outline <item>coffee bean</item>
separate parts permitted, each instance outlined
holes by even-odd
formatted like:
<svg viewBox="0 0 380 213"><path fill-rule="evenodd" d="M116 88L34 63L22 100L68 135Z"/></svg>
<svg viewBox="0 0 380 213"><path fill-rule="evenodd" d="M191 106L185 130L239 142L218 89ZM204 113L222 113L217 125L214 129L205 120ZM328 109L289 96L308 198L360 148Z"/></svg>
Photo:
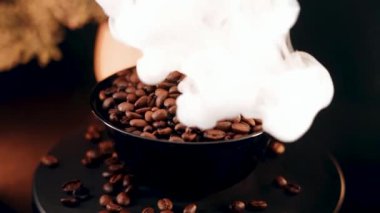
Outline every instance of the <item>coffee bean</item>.
<svg viewBox="0 0 380 213"><path fill-rule="evenodd" d="M186 141L191 141L196 140L194 139L198 136L196 135L198 134L187 132L184 133L180 136Z"/></svg>
<svg viewBox="0 0 380 213"><path fill-rule="evenodd" d="M58 158L53 155L46 155L42 157L40 161L42 165L46 166L47 167L53 168L58 166L59 163Z"/></svg>
<svg viewBox="0 0 380 213"><path fill-rule="evenodd" d="M152 123L153 127L158 128L162 128L166 127L166 122L162 121L156 121Z"/></svg>
<svg viewBox="0 0 380 213"><path fill-rule="evenodd" d="M141 108L134 111L140 114L143 114L151 109L150 107L145 107Z"/></svg>
<svg viewBox="0 0 380 213"><path fill-rule="evenodd" d="M155 213L155 210L154 209L150 207L148 207L144 208L141 212L142 213Z"/></svg>
<svg viewBox="0 0 380 213"><path fill-rule="evenodd" d="M138 129L135 127L127 127L129 128L125 128L125 131L130 132L132 132Z"/></svg>
<svg viewBox="0 0 380 213"><path fill-rule="evenodd" d="M285 186L285 191L289 194L293 195L297 195L297 194L301 193L302 190L300 185L293 183L288 183L286 187Z"/></svg>
<svg viewBox="0 0 380 213"><path fill-rule="evenodd" d="M275 185L281 188L283 188L287 186L287 180L282 176L277 176L274 180Z"/></svg>
<svg viewBox="0 0 380 213"><path fill-rule="evenodd" d="M110 183L108 182L102 185L104 186L102 188L105 193L109 194L113 193L114 189L113 185Z"/></svg>
<svg viewBox="0 0 380 213"><path fill-rule="evenodd" d="M177 106L171 106L168 110L169 113L173 115L175 115L177 110Z"/></svg>
<svg viewBox="0 0 380 213"><path fill-rule="evenodd" d="M187 205L186 205L183 211L183 213L195 213L197 209L197 208L196 204L192 203Z"/></svg>
<svg viewBox="0 0 380 213"><path fill-rule="evenodd" d="M137 97L134 93L132 94L128 94L126 98L126 100L130 103L135 103L136 99L137 101Z"/></svg>
<svg viewBox="0 0 380 213"><path fill-rule="evenodd" d="M113 142L109 140L104 140L106 141L102 141L98 143L99 152L103 155L107 154L111 154L114 150L114 144Z"/></svg>
<svg viewBox="0 0 380 213"><path fill-rule="evenodd" d="M97 151L93 149L90 149L86 151L85 156L87 159L92 160L96 160L98 159L100 155L99 155L98 151Z"/></svg>
<svg viewBox="0 0 380 213"><path fill-rule="evenodd" d="M181 94L179 93L172 93L171 95L170 93L168 97L172 98L176 98Z"/></svg>
<svg viewBox="0 0 380 213"><path fill-rule="evenodd" d="M95 141L99 139L100 139L101 136L99 132L91 132L87 131L84 136L85 140L90 141Z"/></svg>
<svg viewBox="0 0 380 213"><path fill-rule="evenodd" d="M122 184L123 187L127 187L127 186L131 185L131 176L129 175L124 175L123 179Z"/></svg>
<svg viewBox="0 0 380 213"><path fill-rule="evenodd" d="M242 116L242 118L241 118L243 122L247 123L248 124L252 127L256 125L256 123L254 119L250 118L246 118Z"/></svg>
<svg viewBox="0 0 380 213"><path fill-rule="evenodd" d="M249 133L250 129L250 126L248 124L244 123L240 123L234 122L236 123L233 123L231 127L234 132L239 133Z"/></svg>
<svg viewBox="0 0 380 213"><path fill-rule="evenodd" d="M63 191L67 193L71 193L76 190L77 190L83 186L82 182L79 180L71 180L73 181L68 181L63 184L61 188L62 188Z"/></svg>
<svg viewBox="0 0 380 213"><path fill-rule="evenodd" d="M186 127L186 126L180 123L179 123L175 125L174 129L179 132L185 131Z"/></svg>
<svg viewBox="0 0 380 213"><path fill-rule="evenodd" d="M233 135L232 139L239 139L244 137L248 135L246 134L236 134L234 135Z"/></svg>
<svg viewBox="0 0 380 213"><path fill-rule="evenodd" d="M153 131L153 127L149 125L148 125L144 127L143 132L152 132Z"/></svg>
<svg viewBox="0 0 380 213"><path fill-rule="evenodd" d="M102 173L102 177L107 178L109 178L114 174L108 171L103 171Z"/></svg>
<svg viewBox="0 0 380 213"><path fill-rule="evenodd" d="M123 178L123 175L121 174L116 174L112 176L111 176L109 180L109 183L113 184L114 185L115 185L121 182Z"/></svg>
<svg viewBox="0 0 380 213"><path fill-rule="evenodd" d="M170 135L169 141L174 142L184 142L184 141L181 137L173 135L171 137Z"/></svg>
<svg viewBox="0 0 380 213"><path fill-rule="evenodd" d="M104 206L105 206L109 203L112 202L112 197L110 195L104 194L100 196L99 201L99 205Z"/></svg>
<svg viewBox="0 0 380 213"><path fill-rule="evenodd" d="M167 135L171 134L172 130L172 128L168 127L164 128L162 128L157 130L157 133L160 135Z"/></svg>
<svg viewBox="0 0 380 213"><path fill-rule="evenodd" d="M109 96L116 92L117 88L116 90L116 87L108 87L110 88L106 88L104 91L107 96Z"/></svg>
<svg viewBox="0 0 380 213"><path fill-rule="evenodd" d="M150 93L154 92L155 88L155 86L148 85L144 85L143 89L148 93Z"/></svg>
<svg viewBox="0 0 380 213"><path fill-rule="evenodd" d="M132 72L132 74L131 74L129 79L131 82L136 84L137 83L140 81L136 72Z"/></svg>
<svg viewBox="0 0 380 213"><path fill-rule="evenodd" d="M267 208L268 206L267 202L263 200L253 200L249 202L249 205L252 210L263 210Z"/></svg>
<svg viewBox="0 0 380 213"><path fill-rule="evenodd" d="M123 208L119 205L112 202L111 202L106 205L106 209L112 212L120 212L122 209Z"/></svg>
<svg viewBox="0 0 380 213"><path fill-rule="evenodd" d="M117 108L118 108L118 110L122 112L131 111L134 109L134 105L128 102L123 102L119 104Z"/></svg>
<svg viewBox="0 0 380 213"><path fill-rule="evenodd" d="M167 111L163 109L160 109L158 110L154 112L153 112L152 116L153 120L157 121L164 120L166 119L168 115Z"/></svg>
<svg viewBox="0 0 380 213"><path fill-rule="evenodd" d="M263 131L262 126L263 125L259 125L259 124L253 127L253 129L254 132L262 132Z"/></svg>
<svg viewBox="0 0 380 213"><path fill-rule="evenodd" d="M231 212L238 213L244 212L245 208L245 203L242 201L234 201L229 205L229 210L230 208Z"/></svg>
<svg viewBox="0 0 380 213"><path fill-rule="evenodd" d="M142 118L142 115L137 113L128 111L127 113L126 111L126 117L131 120L132 119L138 119Z"/></svg>
<svg viewBox="0 0 380 213"><path fill-rule="evenodd" d="M220 140L224 138L226 134L224 131L215 129L210 129L205 131L204 130L204 134L203 136L208 139L213 140Z"/></svg>
<svg viewBox="0 0 380 213"><path fill-rule="evenodd" d="M143 96L139 98L135 103L135 107L138 108L142 108L147 106L148 102L148 98L147 96Z"/></svg>
<svg viewBox="0 0 380 213"><path fill-rule="evenodd" d="M103 102L103 106L102 104L103 108L103 109L107 109L114 105L114 103L115 103L113 98L111 97L106 98Z"/></svg>
<svg viewBox="0 0 380 213"><path fill-rule="evenodd" d="M116 113L112 113L109 115L109 119L110 121L115 123L118 122L119 119Z"/></svg>
<svg viewBox="0 0 380 213"><path fill-rule="evenodd" d="M160 83L157 85L157 88L166 89L168 89L173 86L177 84L169 82L166 81L164 81Z"/></svg>
<svg viewBox="0 0 380 213"><path fill-rule="evenodd" d="M231 127L232 123L229 121L219 121L216 126L215 129L218 129L224 131L229 131Z"/></svg>
<svg viewBox="0 0 380 213"><path fill-rule="evenodd" d="M176 100L173 98L167 98L164 102L164 106L167 108L169 108L175 105L176 104Z"/></svg>
<svg viewBox="0 0 380 213"><path fill-rule="evenodd" d="M114 165L116 165L121 164L120 159L119 161L118 157L112 156L108 158L104 161L104 163L105 165L109 167L109 166ZM113 152L112 154L113 156L115 152Z"/></svg>
<svg viewBox="0 0 380 213"><path fill-rule="evenodd" d="M173 204L171 200L167 198L163 198L163 199L158 200L157 205L159 209L159 210L163 211L161 210L171 210L173 208Z"/></svg>
<svg viewBox="0 0 380 213"><path fill-rule="evenodd" d="M124 165L120 163L121 164L113 164L109 165L107 169L109 169L107 170L114 173L119 172L125 169Z"/></svg>
<svg viewBox="0 0 380 213"><path fill-rule="evenodd" d="M135 93L137 97L141 97L146 95L145 91L143 89L139 89L135 91Z"/></svg>
<svg viewBox="0 0 380 213"><path fill-rule="evenodd" d="M130 121L130 125L134 127L142 128L148 125L148 124L145 120L141 119L133 119Z"/></svg>
<svg viewBox="0 0 380 213"><path fill-rule="evenodd" d="M153 134L148 132L144 132L140 134L140 136L152 139L156 139L157 137Z"/></svg>
<svg viewBox="0 0 380 213"><path fill-rule="evenodd" d="M177 83L177 81L181 78L182 74L180 72L176 71L172 72L166 77L166 80L171 82L173 83Z"/></svg>
<svg viewBox="0 0 380 213"><path fill-rule="evenodd" d="M156 106L159 107L163 104L164 100L168 97L168 91L164 89L159 89L161 88L157 89L156 88L155 94L157 98L156 99Z"/></svg>
<svg viewBox="0 0 380 213"><path fill-rule="evenodd" d="M90 167L94 166L94 162L91 160L85 157L81 159L81 164L86 167Z"/></svg>
<svg viewBox="0 0 380 213"><path fill-rule="evenodd" d="M113 94L112 97L114 100L119 100L123 101L126 100L127 97L127 93L123 92L117 92Z"/></svg>
<svg viewBox="0 0 380 213"><path fill-rule="evenodd" d="M238 116L233 119L232 120L233 123L240 123L241 121L241 117L243 116L240 115Z"/></svg>
<svg viewBox="0 0 380 213"><path fill-rule="evenodd" d="M61 198L60 200L61 204L67 207L75 207L79 205L79 200L76 198L71 196L69 197Z"/></svg>
<svg viewBox="0 0 380 213"><path fill-rule="evenodd" d="M113 81L115 82L113 82L119 89L123 89L127 88L128 84L128 82L123 78L119 78Z"/></svg>
<svg viewBox="0 0 380 213"><path fill-rule="evenodd" d="M125 91L126 93L130 94L134 94L136 90L136 88L132 86L130 86L126 88Z"/></svg>
<svg viewBox="0 0 380 213"><path fill-rule="evenodd" d="M104 101L107 97L106 92L105 94L104 90L103 90L99 92L98 96L99 100Z"/></svg>
<svg viewBox="0 0 380 213"><path fill-rule="evenodd" d="M85 200L89 198L90 198L90 194L89 189L83 186L78 189L73 191L73 196L80 200Z"/></svg>
<svg viewBox="0 0 380 213"><path fill-rule="evenodd" d="M128 206L130 203L130 199L128 195L124 192L120 192L116 197L116 202L120 205L124 206Z"/></svg>
<svg viewBox="0 0 380 213"><path fill-rule="evenodd" d="M273 153L278 154L276 155L280 155L284 153L285 151L285 146L282 142L276 141L272 141L270 145L270 147Z"/></svg>

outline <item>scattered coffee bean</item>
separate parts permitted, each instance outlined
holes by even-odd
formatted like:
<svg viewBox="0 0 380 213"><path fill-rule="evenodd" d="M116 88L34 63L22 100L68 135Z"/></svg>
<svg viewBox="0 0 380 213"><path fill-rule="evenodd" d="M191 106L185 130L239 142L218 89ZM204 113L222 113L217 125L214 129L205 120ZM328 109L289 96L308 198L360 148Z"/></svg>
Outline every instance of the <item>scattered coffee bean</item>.
<svg viewBox="0 0 380 213"><path fill-rule="evenodd" d="M83 187L81 187L78 189L73 191L73 196L80 200L85 200L89 198L90 198L90 194L89 190L85 187L81 186Z"/></svg>
<svg viewBox="0 0 380 213"><path fill-rule="evenodd" d="M283 188L287 186L287 180L282 176L277 176L274 180L275 185L281 188Z"/></svg>
<svg viewBox="0 0 380 213"><path fill-rule="evenodd" d="M163 198L163 199L158 200L157 205L159 209L159 210L163 211L161 210L171 210L173 208L173 204L171 200L167 198Z"/></svg>
<svg viewBox="0 0 380 213"><path fill-rule="evenodd" d="M192 203L187 205L186 205L183 211L183 213L196 213L197 208L196 204Z"/></svg>
<svg viewBox="0 0 380 213"><path fill-rule="evenodd" d="M113 185L110 183L108 182L104 184L103 187L103 191L108 194L109 194L113 193L114 189Z"/></svg>
<svg viewBox="0 0 380 213"><path fill-rule="evenodd" d="M69 193L73 193L73 191L77 190L83 186L82 182L79 180L71 180L73 181L69 181L63 184L62 187L61 187L64 192Z"/></svg>
<svg viewBox="0 0 380 213"><path fill-rule="evenodd" d="M128 195L124 192L120 192L116 197L116 202L120 205L124 206L128 206L130 203L130 199Z"/></svg>
<svg viewBox="0 0 380 213"><path fill-rule="evenodd" d="M86 167L90 168L90 167L94 166L93 160L92 162L90 159L89 159L85 157L81 159L81 164Z"/></svg>
<svg viewBox="0 0 380 213"><path fill-rule="evenodd" d="M302 190L300 185L293 183L288 183L286 187L285 186L285 191L289 194L293 195L297 195L297 194L301 193Z"/></svg>
<svg viewBox="0 0 380 213"><path fill-rule="evenodd" d="M114 144L113 142L109 140L104 140L106 141L102 141L98 143L98 146L100 154L104 155L107 154L111 154L114 150Z"/></svg>
<svg viewBox="0 0 380 213"><path fill-rule="evenodd" d="M123 175L121 174L117 174L112 176L111 176L109 180L109 184L110 183L114 185L118 184L119 182L120 184L123 179Z"/></svg>
<svg viewBox="0 0 380 213"><path fill-rule="evenodd" d="M155 213L155 210L154 209L150 207L148 207L144 208L141 212L142 213Z"/></svg>
<svg viewBox="0 0 380 213"><path fill-rule="evenodd" d="M112 212L120 212L122 209L123 208L119 205L112 202L111 202L106 205L106 209Z"/></svg>
<svg viewBox="0 0 380 213"><path fill-rule="evenodd" d="M103 206L107 206L106 205L112 202L112 197L108 195L104 194L100 196L99 201L99 205Z"/></svg>
<svg viewBox="0 0 380 213"><path fill-rule="evenodd" d="M75 207L79 205L79 200L76 198L71 196L69 197L61 198L60 200L61 204L67 207Z"/></svg>
<svg viewBox="0 0 380 213"><path fill-rule="evenodd" d="M245 208L245 203L242 201L233 201L229 206L230 211L234 213L239 213L244 212Z"/></svg>
<svg viewBox="0 0 380 213"><path fill-rule="evenodd" d="M270 145L270 147L273 153L278 154L276 155L280 155L284 153L285 151L285 146L282 142L276 141L272 141Z"/></svg>
<svg viewBox="0 0 380 213"><path fill-rule="evenodd" d="M263 210L267 208L268 206L267 202L263 200L253 200L249 202L249 205L252 210Z"/></svg>
<svg viewBox="0 0 380 213"><path fill-rule="evenodd" d="M90 149L86 151L85 156L87 159L92 160L97 160L100 156L98 152L99 151L97 151L93 149Z"/></svg>
<svg viewBox="0 0 380 213"><path fill-rule="evenodd" d="M58 166L59 163L58 158L52 155L46 155L42 157L40 161L42 165L43 165L47 167L53 168Z"/></svg>

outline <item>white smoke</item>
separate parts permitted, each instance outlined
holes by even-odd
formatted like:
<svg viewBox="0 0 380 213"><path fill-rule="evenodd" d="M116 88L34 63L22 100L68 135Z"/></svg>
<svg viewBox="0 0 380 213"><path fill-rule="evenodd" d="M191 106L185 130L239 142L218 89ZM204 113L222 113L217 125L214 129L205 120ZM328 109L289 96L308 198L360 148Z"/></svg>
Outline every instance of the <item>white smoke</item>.
<svg viewBox="0 0 380 213"><path fill-rule="evenodd" d="M295 0L97 0L109 16L111 33L116 39L142 50L144 56L138 61L137 68L140 79L149 84L156 84L163 80L170 71L178 70L187 76L178 87L183 94L177 99L177 115L180 121L188 126L195 126L205 129L213 127L218 120L234 117L240 115L262 119L264 130L278 139L290 142L298 139L308 130L316 114L331 102L334 88L328 71L312 56L304 52L293 51L287 44L287 37L299 14L299 3Z"/></svg>

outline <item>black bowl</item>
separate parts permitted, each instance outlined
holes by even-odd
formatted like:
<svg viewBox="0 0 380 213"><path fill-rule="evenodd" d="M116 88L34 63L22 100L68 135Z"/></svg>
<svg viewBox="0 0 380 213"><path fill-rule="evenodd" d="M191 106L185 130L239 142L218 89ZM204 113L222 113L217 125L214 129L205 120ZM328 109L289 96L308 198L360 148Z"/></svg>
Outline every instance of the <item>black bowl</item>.
<svg viewBox="0 0 380 213"><path fill-rule="evenodd" d="M269 136L263 133L257 133L244 138L234 140L205 142L172 142L141 137L127 132L119 128L109 121L107 113L102 108L102 103L98 97L100 91L112 85L112 81L119 76L115 74L97 84L93 90L91 96L91 104L93 112L97 117L101 121L106 125L109 135L115 142L116 150L121 159L125 161L129 169L135 174L136 178L141 184L178 194L187 195L198 195L210 193L223 189L240 181L253 171L266 148L269 141Z"/></svg>

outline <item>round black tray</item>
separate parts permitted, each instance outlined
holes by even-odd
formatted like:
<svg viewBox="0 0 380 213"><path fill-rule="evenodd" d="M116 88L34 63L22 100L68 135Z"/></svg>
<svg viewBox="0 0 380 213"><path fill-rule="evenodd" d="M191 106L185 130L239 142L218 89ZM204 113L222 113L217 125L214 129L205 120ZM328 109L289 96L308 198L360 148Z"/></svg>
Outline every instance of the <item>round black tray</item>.
<svg viewBox="0 0 380 213"><path fill-rule="evenodd" d="M170 197L175 203L174 212L181 212L186 203L195 202L198 206L198 212L228 212L227 204L234 200L265 199L270 206L263 212L287 213L294 212L338 212L343 201L345 189L343 174L338 164L332 156L323 152L312 149L308 143L295 143L287 146L285 154L275 158L268 158L259 163L258 167L245 179L232 187L210 195L192 200L174 197ZM79 131L66 137L49 152L60 159L60 165L56 168L38 167L35 173L33 185L33 203L35 212L62 213L95 213L102 209L98 203L98 197L102 194L101 187L105 180L101 177L101 173L104 169L102 166L98 168L86 168L79 163L85 151L93 145L83 139L83 131ZM65 182L73 179L80 179L91 192L92 198L81 203L79 207L71 208L65 207L60 204L59 199L64 196L60 186ZM133 204L128 209L133 213L141 212L142 208L148 206L155 207L157 200L167 196L161 192L144 187L139 187L139 195L133 198ZM277 175L283 175L291 182L299 183L302 187L302 193L295 196L289 196L280 189L273 186L272 181Z"/></svg>

